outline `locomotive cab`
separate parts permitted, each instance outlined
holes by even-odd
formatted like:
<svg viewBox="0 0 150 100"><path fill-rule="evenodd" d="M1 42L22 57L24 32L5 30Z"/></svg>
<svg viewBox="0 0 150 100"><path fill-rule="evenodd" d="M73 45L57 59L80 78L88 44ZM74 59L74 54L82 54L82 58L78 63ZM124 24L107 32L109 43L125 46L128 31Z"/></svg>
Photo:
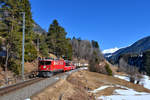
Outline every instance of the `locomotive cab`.
<svg viewBox="0 0 150 100"><path fill-rule="evenodd" d="M54 74L50 71L51 69L52 60L48 59L40 59L39 62L38 67L39 75L37 76L42 77L49 77L53 75Z"/></svg>
<svg viewBox="0 0 150 100"><path fill-rule="evenodd" d="M51 61L39 61L39 69L44 71L48 70L47 71L49 70L51 65Z"/></svg>
<svg viewBox="0 0 150 100"><path fill-rule="evenodd" d="M61 72L65 70L64 69L65 64L64 60L57 59L45 58L41 58L43 59L39 59L39 63L38 68L39 76L42 77L49 77L53 75L53 73Z"/></svg>

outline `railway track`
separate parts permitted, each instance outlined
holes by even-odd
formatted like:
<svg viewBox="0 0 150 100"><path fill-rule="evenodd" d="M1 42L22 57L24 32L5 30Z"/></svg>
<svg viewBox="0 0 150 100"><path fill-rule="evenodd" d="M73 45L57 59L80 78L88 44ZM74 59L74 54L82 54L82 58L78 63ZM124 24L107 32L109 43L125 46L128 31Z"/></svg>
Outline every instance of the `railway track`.
<svg viewBox="0 0 150 100"><path fill-rule="evenodd" d="M44 80L44 78L36 78L34 79L25 81L14 84L6 87L0 88L0 96L4 96L3 95L16 90L27 86L35 83L39 81Z"/></svg>
<svg viewBox="0 0 150 100"><path fill-rule="evenodd" d="M2 96L9 93L17 90L23 88L27 86L35 83L46 79L48 78L35 78L33 79L32 79L25 81L20 82L6 87L0 88L0 96ZM66 72L64 73L60 73L52 76L51 79L53 77L57 77L62 76L66 74Z"/></svg>
<svg viewBox="0 0 150 100"><path fill-rule="evenodd" d="M59 79L64 79L72 73L83 69L79 68L78 69L72 70L67 72L61 73L56 74L49 78L37 78L30 80L25 81L12 85L6 87L0 88L0 100L23 100L27 98L29 98L33 95L41 91L47 87L51 85L56 83Z"/></svg>

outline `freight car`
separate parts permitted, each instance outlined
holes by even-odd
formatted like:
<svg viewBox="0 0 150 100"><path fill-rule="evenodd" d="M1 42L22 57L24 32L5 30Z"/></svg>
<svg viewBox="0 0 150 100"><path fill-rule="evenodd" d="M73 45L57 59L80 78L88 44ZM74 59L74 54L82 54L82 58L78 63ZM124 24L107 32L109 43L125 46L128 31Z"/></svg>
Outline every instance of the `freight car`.
<svg viewBox="0 0 150 100"><path fill-rule="evenodd" d="M65 60L65 64L64 71L67 71L74 70L76 67L71 61Z"/></svg>

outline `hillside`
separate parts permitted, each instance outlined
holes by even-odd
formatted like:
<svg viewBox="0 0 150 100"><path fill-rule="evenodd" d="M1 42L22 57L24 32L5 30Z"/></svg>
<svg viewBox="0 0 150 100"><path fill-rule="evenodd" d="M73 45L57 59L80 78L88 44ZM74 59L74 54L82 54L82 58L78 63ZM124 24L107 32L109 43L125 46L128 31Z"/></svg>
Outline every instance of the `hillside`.
<svg viewBox="0 0 150 100"><path fill-rule="evenodd" d="M115 62L117 61L119 56L123 54L129 53L136 54L134 53L138 54L142 53L147 50L150 49L150 36L143 38L139 40L130 46L125 48L122 48L112 54L112 56L107 59L112 60Z"/></svg>
<svg viewBox="0 0 150 100"><path fill-rule="evenodd" d="M32 100L96 100L117 100L121 99L125 100L129 100L130 97L139 98L149 97L150 95L150 90L143 87L143 86L131 83L122 79L116 78L117 77L108 76L106 75L93 72L89 72L88 70L81 70L81 71L73 73L65 79L61 79L55 84L54 84L43 91L31 97ZM132 100L134 98L130 99ZM106 99L107 98L109 99Z"/></svg>
<svg viewBox="0 0 150 100"><path fill-rule="evenodd" d="M43 28L42 29L40 25L38 25L35 21L33 24L33 30L34 32L39 34L43 34L47 33Z"/></svg>

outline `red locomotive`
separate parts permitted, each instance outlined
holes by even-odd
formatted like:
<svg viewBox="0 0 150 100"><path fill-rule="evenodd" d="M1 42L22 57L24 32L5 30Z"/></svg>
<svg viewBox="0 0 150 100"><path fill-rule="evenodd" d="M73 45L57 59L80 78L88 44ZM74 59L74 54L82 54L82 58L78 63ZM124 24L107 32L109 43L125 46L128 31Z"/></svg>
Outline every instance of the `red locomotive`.
<svg viewBox="0 0 150 100"><path fill-rule="evenodd" d="M38 74L39 72L38 76L43 77L49 77L53 75L54 73L59 72L67 71L72 70L76 68L73 64L72 62L59 59L45 58L41 58L43 59L39 59L38 70Z"/></svg>

